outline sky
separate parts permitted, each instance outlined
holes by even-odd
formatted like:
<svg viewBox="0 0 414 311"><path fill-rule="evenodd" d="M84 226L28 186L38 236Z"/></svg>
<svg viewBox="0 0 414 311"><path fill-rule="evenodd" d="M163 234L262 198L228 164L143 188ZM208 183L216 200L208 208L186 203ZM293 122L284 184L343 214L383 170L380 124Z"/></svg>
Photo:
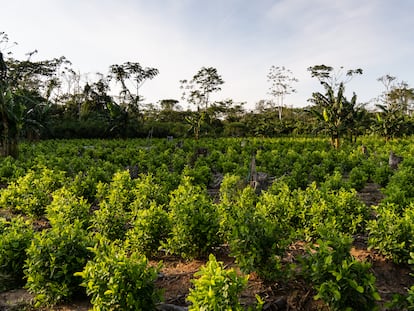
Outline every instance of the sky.
<svg viewBox="0 0 414 311"><path fill-rule="evenodd" d="M246 102L246 109L253 109L258 100L270 100L268 75L271 66L287 67L299 81L293 85L297 92L285 97L286 106L301 107L306 106L313 92L323 91L320 83L310 76L307 67L323 64L339 69L363 69L363 75L357 76L346 85L346 96L350 98L355 91L359 103L366 103L380 95L385 89L377 79L388 74L408 83L410 87L414 87L414 17L414 0L171 0L0 0L1 11L0 30L6 33L10 40L19 44L9 47L15 58L20 59L28 58L25 54L34 50L39 51L31 60L43 60L64 56L71 61L74 69L84 74L107 73L110 65L128 62L138 62L144 67L153 67L159 69L159 75L142 86L140 92L147 103L155 103L163 99L177 99L184 108L188 105L181 99L180 80L190 79L203 67L215 67L225 82L221 90L212 96L213 101L232 99L236 102Z"/></svg>

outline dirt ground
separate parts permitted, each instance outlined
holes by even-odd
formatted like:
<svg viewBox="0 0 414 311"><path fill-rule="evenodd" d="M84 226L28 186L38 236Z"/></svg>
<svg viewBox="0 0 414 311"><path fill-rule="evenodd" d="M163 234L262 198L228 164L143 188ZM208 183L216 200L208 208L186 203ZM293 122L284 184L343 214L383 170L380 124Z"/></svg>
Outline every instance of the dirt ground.
<svg viewBox="0 0 414 311"><path fill-rule="evenodd" d="M314 294L304 282L295 280L288 283L265 283L253 274L249 278L248 286L242 294L240 300L246 306L255 304L255 294L260 295L265 302L264 309L273 311L284 310L304 310L308 311L319 310L328 310L322 303L313 299ZM367 251L366 236L356 236L352 250L352 255L358 259L367 261L372 263L372 271L376 277L376 285L383 301L389 301L394 293L405 294L408 288L414 284L414 278L410 276L411 269L407 266L394 264L373 251ZM177 306L187 306L186 297L192 285L191 280L195 272L206 262L199 260L185 261L172 257L164 257L163 262L163 267L156 283L159 288L163 289L165 303ZM33 297L23 289L19 289L0 293L0 310L30 310L29 304ZM361 198L367 205L377 205L382 198L378 185L368 184L360 193ZM69 304L58 306L48 310L73 311L87 311L91 306L86 300L75 300ZM233 258L228 256L228 252L224 246L217 255L217 260L222 261L226 267L236 267ZM300 252L300 245L295 245L293 252ZM382 305L381 310L387 310Z"/></svg>

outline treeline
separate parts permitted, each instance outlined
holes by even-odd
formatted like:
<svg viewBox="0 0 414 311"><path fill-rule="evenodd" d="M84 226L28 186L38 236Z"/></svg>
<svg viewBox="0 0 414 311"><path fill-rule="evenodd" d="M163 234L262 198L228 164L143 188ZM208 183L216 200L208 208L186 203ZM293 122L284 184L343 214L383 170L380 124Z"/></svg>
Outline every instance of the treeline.
<svg viewBox="0 0 414 311"><path fill-rule="evenodd" d="M362 69L345 70L323 65L318 65L307 68L312 77L319 80L324 91L310 94L309 106L305 108L286 108L284 101L287 96L295 91L292 85L298 81L286 67L271 67L268 77L270 83L269 94L272 100L258 102L253 110L246 110L243 103L237 103L230 99L219 102L211 102L211 94L220 91L224 82L215 67L203 67L190 79L181 80L182 100L193 109L183 109L178 99L163 99L156 103L146 103L139 90L142 84L160 74L156 68L141 66L137 61L110 65L107 74L84 75L72 69L70 62L64 57L43 61L31 61L32 53L28 53L28 59L23 61L14 59L9 55L3 56L2 45L9 42L7 35L0 32L0 112L1 154L16 156L18 139L102 138L183 137L239 137L252 136L271 137L283 135L328 135L335 147L339 148L341 138L355 140L358 135L374 133L382 136L386 139L412 134L414 130L412 114L414 98L414 90L404 81L398 82L394 76L386 75L378 79L384 86L384 91L375 101L376 112L368 111L365 105L358 103L356 93L349 101L345 95L345 85L353 76L362 74Z"/></svg>

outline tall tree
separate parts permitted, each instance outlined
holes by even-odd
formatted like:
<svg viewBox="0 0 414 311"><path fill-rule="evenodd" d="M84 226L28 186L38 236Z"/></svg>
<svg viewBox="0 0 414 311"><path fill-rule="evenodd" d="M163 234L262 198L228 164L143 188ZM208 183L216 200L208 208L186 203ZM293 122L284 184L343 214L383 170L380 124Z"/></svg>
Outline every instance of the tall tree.
<svg viewBox="0 0 414 311"><path fill-rule="evenodd" d="M4 60L2 52L0 52L0 110L1 124L0 131L1 135L0 148L0 154L3 156L10 156L17 157L18 153L18 141L23 121L23 111L24 107L21 101L15 95L9 85L7 77L8 74L6 62Z"/></svg>
<svg viewBox="0 0 414 311"><path fill-rule="evenodd" d="M341 84L345 84L352 80L355 75L361 75L363 72L362 68L352 69L345 71L343 66L339 67L336 71L333 67L321 64L323 65L315 65L307 68L310 73L311 73L311 77L317 79L321 84L324 83L328 84L334 91L338 90Z"/></svg>
<svg viewBox="0 0 414 311"><path fill-rule="evenodd" d="M173 111L177 109L180 109L180 106L178 105L179 101L174 99L164 99L160 101L160 103L161 109L167 112L169 112Z"/></svg>
<svg viewBox="0 0 414 311"><path fill-rule="evenodd" d="M414 89L409 87L407 83L403 81L401 82L396 82L397 78L388 74L376 79L382 83L385 89L381 95L376 100L377 104L375 106L380 110L377 114L377 121L374 127L375 130L388 141L390 139L396 136L403 134L404 125L406 124L406 116L412 112L412 107L414 99Z"/></svg>
<svg viewBox="0 0 414 311"><path fill-rule="evenodd" d="M139 92L140 87L148 80L152 79L159 74L159 70L155 68L148 67L144 68L137 62L126 62L120 65L116 64L110 66L110 71L109 78L114 79L121 84L121 89L120 96L128 102L128 110L129 110L138 114L140 110L139 103L141 99Z"/></svg>
<svg viewBox="0 0 414 311"><path fill-rule="evenodd" d="M293 83L298 82L298 79L294 77L292 72L288 69L283 66L281 67L277 66L271 66L269 72L267 76L268 80L271 84L269 88L269 94L274 97L279 114L279 120L282 120L282 110L284 106L284 100L286 96L297 91L292 86Z"/></svg>
<svg viewBox="0 0 414 311"><path fill-rule="evenodd" d="M186 80L182 80L180 81L183 92L183 99L187 99L188 102L195 105L198 110L202 109L206 110L210 103L210 97L211 93L216 92L221 90L221 85L225 84L222 78L218 73L217 69L213 67L202 67L193 77L190 81Z"/></svg>

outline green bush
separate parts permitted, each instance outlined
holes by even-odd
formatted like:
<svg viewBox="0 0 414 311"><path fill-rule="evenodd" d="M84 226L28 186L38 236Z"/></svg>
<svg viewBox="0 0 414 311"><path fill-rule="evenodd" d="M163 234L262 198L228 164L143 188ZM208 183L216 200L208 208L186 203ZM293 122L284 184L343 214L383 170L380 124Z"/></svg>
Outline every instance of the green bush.
<svg viewBox="0 0 414 311"><path fill-rule="evenodd" d="M312 284L317 293L313 299L321 299L329 306L330 310L374 310L379 309L375 302L381 299L375 287L375 277L370 271L371 264L365 262L361 262L352 257L350 252L352 237L327 229L325 232L321 231L321 238L317 240L315 244L310 247L308 254L302 261L302 272L305 279Z"/></svg>
<svg viewBox="0 0 414 311"><path fill-rule="evenodd" d="M49 221L52 226L60 226L69 225L76 221L83 223L86 230L89 226L90 212L90 204L86 202L86 200L81 197L77 197L74 193L65 187L62 187L53 193L52 196L53 200L52 200L51 204L46 207L46 215Z"/></svg>
<svg viewBox="0 0 414 311"><path fill-rule="evenodd" d="M393 203L397 204L403 208L408 205L412 202L414 202L414 167L408 166L404 166L400 168L391 176L389 181L383 192L385 196L384 202Z"/></svg>
<svg viewBox="0 0 414 311"><path fill-rule="evenodd" d="M38 171L30 171L24 176L18 178L16 182L12 182L7 188L1 190L0 201L0 207L9 209L14 212L22 213L29 216L38 217L44 216L45 208L51 201L51 193L61 187L64 181L64 173L45 168Z"/></svg>
<svg viewBox="0 0 414 311"><path fill-rule="evenodd" d="M233 218L237 212L237 202L243 190L244 184L240 176L227 174L223 178L221 183L219 192L220 202L217 206L219 211L220 219L220 231L222 236L226 238L231 231L230 223L229 219Z"/></svg>
<svg viewBox="0 0 414 311"><path fill-rule="evenodd" d="M161 295L156 289L154 282L156 280L160 266L156 267L149 267L147 258L143 255L136 252L129 253L124 247L103 239L92 250L95 255L94 259L89 261L81 272L74 273L83 279L82 285L86 288L87 295L91 296L92 310L100 311L129 310L146 310L150 311L155 310L155 304L160 301Z"/></svg>
<svg viewBox="0 0 414 311"><path fill-rule="evenodd" d="M88 167L83 170L76 173L70 181L70 185L66 186L78 196L84 197L88 202L93 203L96 201L97 190L97 186L99 182L104 183L109 183L113 175L116 171L116 165L108 162L96 161L92 164L88 165Z"/></svg>
<svg viewBox="0 0 414 311"><path fill-rule="evenodd" d="M349 186L344 180L342 175L340 171L337 170L336 169L332 175L326 175L325 181L321 183L321 189L324 191L331 191L336 190L345 189L349 188Z"/></svg>
<svg viewBox="0 0 414 311"><path fill-rule="evenodd" d="M363 170L364 169L359 167L355 167L350 171L349 178L349 183L351 187L358 191L362 190L366 184L369 178L369 175Z"/></svg>
<svg viewBox="0 0 414 311"><path fill-rule="evenodd" d="M182 176L186 176L190 177L195 185L206 186L208 185L212 178L212 174L211 169L208 165L209 164L204 164L202 160L198 160L194 168L189 168L191 167L187 166L183 169Z"/></svg>
<svg viewBox="0 0 414 311"><path fill-rule="evenodd" d="M41 231L35 234L33 239L27 250L27 259L24 272L27 279L26 288L35 295L36 306L45 305L52 305L70 298L76 294L81 292L79 286L81 281L80 277L74 276L74 272L81 271L91 255L88 249L91 245L91 240L86 231L82 228L83 224L76 220L72 225L66 224Z"/></svg>
<svg viewBox="0 0 414 311"><path fill-rule="evenodd" d="M373 182L377 183L378 184L383 187L385 187L388 183L393 173L393 172L389 166L388 164L386 165L380 165L376 167L372 177Z"/></svg>
<svg viewBox="0 0 414 311"><path fill-rule="evenodd" d="M188 311L209 310L223 311L232 310L244 310L239 301L239 297L243 289L247 286L248 276L238 276L234 269L225 269L223 263L217 261L213 254L209 254L209 261L203 266L193 275L198 278L191 280L195 288L191 288L187 299L191 304ZM256 310L260 310L263 303L258 296L256 296L259 302Z"/></svg>
<svg viewBox="0 0 414 311"><path fill-rule="evenodd" d="M30 243L34 234L31 224L19 217L17 217L8 221L3 218L0 218L0 291L6 290L15 287L24 285L23 276L24 276L23 269L24 263L26 259L26 250Z"/></svg>
<svg viewBox="0 0 414 311"><path fill-rule="evenodd" d="M355 190L348 190L341 188L338 190L319 189L314 182L304 190L298 189L293 190L283 181L278 181L273 184L271 188L260 196L259 202L266 214L273 219L273 221L282 223L289 226L297 232L302 234L304 238L311 239L318 236L318 228L322 226L329 226L339 231L354 234L363 231L364 227L369 215L369 211L365 204L360 201Z"/></svg>
<svg viewBox="0 0 414 311"><path fill-rule="evenodd" d="M162 243L165 243L169 234L171 229L171 225L168 213L164 210L162 206L157 206L154 201L149 208L138 210L135 215L135 219L131 224L133 228L127 232L127 239L128 239L132 250L149 256L155 255L158 251Z"/></svg>
<svg viewBox="0 0 414 311"><path fill-rule="evenodd" d="M6 157L4 157L0 159L0 183L4 184L8 184L11 180L15 180L20 177L24 175L24 169L18 165L18 160L15 159L10 156Z"/></svg>
<svg viewBox="0 0 414 311"><path fill-rule="evenodd" d="M160 185L156 182L155 177L151 174L141 174L135 181L134 187L132 191L134 199L130 206L131 211L134 217L136 213L143 209L148 209L154 203L161 205L168 204L168 192Z"/></svg>
<svg viewBox="0 0 414 311"><path fill-rule="evenodd" d="M243 191L230 215L227 217L229 232L227 237L231 255L235 257L236 261L240 268L245 273L255 272L262 278L266 280L274 280L278 278L287 276L289 273L289 269L284 269L282 262L282 258L287 248L291 241L290 235L290 231L282 220L276 221L265 212L263 206L256 205L257 196L251 187L246 187Z"/></svg>
<svg viewBox="0 0 414 311"><path fill-rule="evenodd" d="M189 177L183 177L181 185L171 193L171 199L169 205L170 213L169 213L172 226L171 233L166 243L162 243L164 248L170 253L182 256L184 258L196 258L206 256L214 247L219 245L221 241L219 234L219 217L217 209L205 191L199 186L192 185L191 181Z"/></svg>
<svg viewBox="0 0 414 311"><path fill-rule="evenodd" d="M135 198L133 190L135 189L135 181L131 179L130 175L128 171L122 171L114 174L112 181L109 184L99 183L97 187L97 197L100 201L99 204L99 209L94 212L91 220L93 228L110 240L120 239L121 240L125 240L125 235L129 227L129 223L132 219L131 210L130 206Z"/></svg>
<svg viewBox="0 0 414 311"><path fill-rule="evenodd" d="M401 212L400 213L401 207L395 204L385 203L381 203L375 210L377 214L376 220L370 220L367 226L369 236L368 243L369 249L376 249L382 254L391 259L396 263L406 263L410 256L410 252L414 252L414 203L412 203Z"/></svg>

